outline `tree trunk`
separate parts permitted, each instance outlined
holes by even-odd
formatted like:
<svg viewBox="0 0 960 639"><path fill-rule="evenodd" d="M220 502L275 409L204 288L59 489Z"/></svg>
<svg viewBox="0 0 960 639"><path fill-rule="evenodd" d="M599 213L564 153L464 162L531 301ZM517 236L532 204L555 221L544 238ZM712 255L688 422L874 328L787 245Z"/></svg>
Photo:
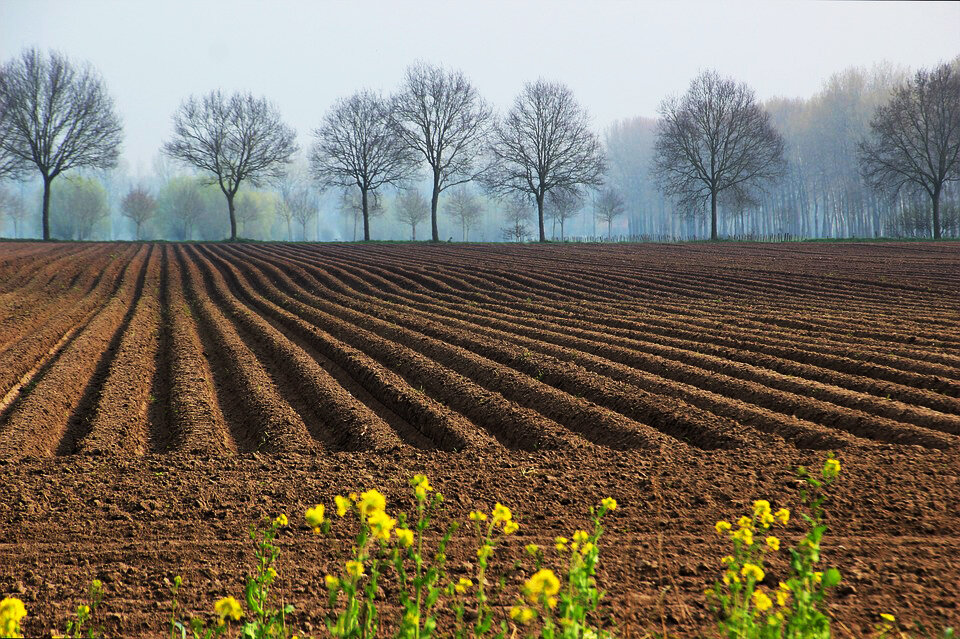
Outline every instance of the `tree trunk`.
<svg viewBox="0 0 960 639"><path fill-rule="evenodd" d="M934 191L932 195L933 219L933 238L937 240L941 239L940 210L940 200L941 190L939 186Z"/></svg>
<svg viewBox="0 0 960 639"><path fill-rule="evenodd" d="M539 231L539 242L546 242L544 220L544 193L540 192L537 196L538 217Z"/></svg>
<svg viewBox="0 0 960 639"><path fill-rule="evenodd" d="M438 212L438 201L440 193L440 177L439 172L435 170L434 173L434 179L431 204L432 242L439 242L438 221L437 210Z"/></svg>
<svg viewBox="0 0 960 639"><path fill-rule="evenodd" d="M560 223L561 232L561 236L560 241L563 242L565 241L564 236L564 226L565 220L561 218Z"/></svg>
<svg viewBox="0 0 960 639"><path fill-rule="evenodd" d="M50 197L52 178L45 175L43 177L43 189L42 212L42 226L43 240L50 240L51 238L50 234L49 213Z"/></svg>
<svg viewBox="0 0 960 639"><path fill-rule="evenodd" d="M367 189L361 189L362 214L364 226L364 241L369 241L370 239L369 219L368 210L368 193Z"/></svg>
<svg viewBox="0 0 960 639"><path fill-rule="evenodd" d="M416 241L416 222L411 223L412 229L412 241Z"/></svg>
<svg viewBox="0 0 960 639"><path fill-rule="evenodd" d="M291 220L288 218L286 221L287 228L288 232L288 242L293 240L292 239L292 235Z"/></svg>
<svg viewBox="0 0 960 639"><path fill-rule="evenodd" d="M612 241L612 218L608 218L608 241Z"/></svg>
<svg viewBox="0 0 960 639"><path fill-rule="evenodd" d="M136 240L140 242L141 236L141 224L140 222L136 222Z"/></svg>
<svg viewBox="0 0 960 639"><path fill-rule="evenodd" d="M234 203L234 193L225 193L227 199L231 230L230 241L237 241L237 228Z"/></svg>
<svg viewBox="0 0 960 639"><path fill-rule="evenodd" d="M717 213L717 195L716 191L711 191L711 240L718 240L717 223L718 218Z"/></svg>

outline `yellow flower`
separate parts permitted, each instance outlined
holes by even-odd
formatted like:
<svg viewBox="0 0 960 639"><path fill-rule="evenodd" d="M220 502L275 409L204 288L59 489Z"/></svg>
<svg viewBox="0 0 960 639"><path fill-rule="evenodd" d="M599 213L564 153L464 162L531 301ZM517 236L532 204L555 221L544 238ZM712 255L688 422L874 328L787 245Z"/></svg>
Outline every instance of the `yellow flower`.
<svg viewBox="0 0 960 639"><path fill-rule="evenodd" d="M786 592L790 592L791 590L790 586L784 582L780 581L778 585L779 589Z"/></svg>
<svg viewBox="0 0 960 639"><path fill-rule="evenodd" d="M582 530L576 530L572 537L573 541L579 544L584 542L588 540L589 536L587 532Z"/></svg>
<svg viewBox="0 0 960 639"><path fill-rule="evenodd" d="M369 515L368 522L371 528L371 532L375 538L385 541L389 541L391 532L396 524L396 520L390 517L382 510L378 510Z"/></svg>
<svg viewBox="0 0 960 639"><path fill-rule="evenodd" d="M787 508L782 508L775 512L774 516L782 525L786 525L788 523L790 516L790 512Z"/></svg>
<svg viewBox="0 0 960 639"><path fill-rule="evenodd" d="M457 583L454 587L456 592L460 594L464 594L467 590L473 586L473 582L469 579L461 577Z"/></svg>
<svg viewBox="0 0 960 639"><path fill-rule="evenodd" d="M759 566L747 562L740 571L742 575L748 578L753 578L755 582L759 582L763 580L765 574Z"/></svg>
<svg viewBox="0 0 960 639"><path fill-rule="evenodd" d="M596 547L592 542L587 542L581 547L580 551L582 555L586 555Z"/></svg>
<svg viewBox="0 0 960 639"><path fill-rule="evenodd" d="M823 470L823 476L828 479L836 477L839 473L841 469L841 466L839 461L833 458L828 458L825 463Z"/></svg>
<svg viewBox="0 0 960 639"><path fill-rule="evenodd" d="M509 508L497 502L493 508L492 513L494 523L509 522L512 518L512 514Z"/></svg>
<svg viewBox="0 0 960 639"><path fill-rule="evenodd" d="M102 582L102 581L98 579L94 579L91 583L92 589L95 591L101 591L103 587Z"/></svg>
<svg viewBox="0 0 960 639"><path fill-rule="evenodd" d="M753 521L751 517L744 515L739 518L737 523L740 528L751 528Z"/></svg>
<svg viewBox="0 0 960 639"><path fill-rule="evenodd" d="M484 521L487 519L487 515L481 511L472 511L469 515L470 520L475 521Z"/></svg>
<svg viewBox="0 0 960 639"><path fill-rule="evenodd" d="M779 551L780 547L780 541L777 537L773 536L768 536L766 539L766 544L768 548L774 551Z"/></svg>
<svg viewBox="0 0 960 639"><path fill-rule="evenodd" d="M723 576L722 580L725 585L729 585L732 583L740 583L740 578L736 573L729 569Z"/></svg>
<svg viewBox="0 0 960 639"><path fill-rule="evenodd" d="M781 607L785 607L790 597L790 592L781 589L776 592L777 605Z"/></svg>
<svg viewBox="0 0 960 639"><path fill-rule="evenodd" d="M560 588L560 581L550 569L541 569L525 582L524 589L531 601L536 601L541 595L552 596L558 593Z"/></svg>
<svg viewBox="0 0 960 639"><path fill-rule="evenodd" d="M564 537L559 536L555 538L555 546L556 550L561 552L566 550L569 540Z"/></svg>
<svg viewBox="0 0 960 639"><path fill-rule="evenodd" d="M311 527L315 533L320 533L324 518L325 509L323 505L317 505L312 508L307 509L305 512L305 518L307 522Z"/></svg>
<svg viewBox="0 0 960 639"><path fill-rule="evenodd" d="M338 588L340 584L340 580L336 577L331 575L326 575L324 579L326 587L330 590Z"/></svg>
<svg viewBox="0 0 960 639"><path fill-rule="evenodd" d="M27 615L24 604L20 599L7 597L0 601L0 636L18 638L23 636L21 632L20 623L21 619Z"/></svg>
<svg viewBox="0 0 960 639"><path fill-rule="evenodd" d="M724 565L730 565L734 563L734 557L729 555L722 558L721 561Z"/></svg>
<svg viewBox="0 0 960 639"><path fill-rule="evenodd" d="M485 559L489 557L493 552L493 547L490 545L485 543L485 544L479 547L477 551L477 556L481 559Z"/></svg>
<svg viewBox="0 0 960 639"><path fill-rule="evenodd" d="M881 619L891 623L895 623L896 620L894 615L887 613L881 613L880 615Z"/></svg>
<svg viewBox="0 0 960 639"><path fill-rule="evenodd" d="M539 550L539 545L532 543L525 545L525 552L531 556L535 556Z"/></svg>
<svg viewBox="0 0 960 639"><path fill-rule="evenodd" d="M378 490L372 489L361 494L358 504L361 513L364 517L368 517L374 513L385 509L386 502L384 497Z"/></svg>
<svg viewBox="0 0 960 639"><path fill-rule="evenodd" d="M412 530L401 528L396 528L394 531L395 536L396 536L402 546L407 547L412 546L414 539L414 534Z"/></svg>
<svg viewBox="0 0 960 639"><path fill-rule="evenodd" d="M616 510L618 506L617 501L611 497L605 497L601 502L601 506L607 510L610 511Z"/></svg>
<svg viewBox="0 0 960 639"><path fill-rule="evenodd" d="M420 617L415 613L409 612L405 615L404 620L410 625L419 626Z"/></svg>
<svg viewBox="0 0 960 639"><path fill-rule="evenodd" d="M90 607L84 604L80 604L77 609L77 613L78 617L85 618L89 617L90 611Z"/></svg>
<svg viewBox="0 0 960 639"><path fill-rule="evenodd" d="M814 572L813 577L814 583L818 584L821 583L822 579L823 573L818 571L819 572Z"/></svg>
<svg viewBox="0 0 960 639"><path fill-rule="evenodd" d="M510 618L521 624L526 624L533 620L536 616L536 612L532 609L526 606L513 606L510 611Z"/></svg>
<svg viewBox="0 0 960 639"><path fill-rule="evenodd" d="M242 616L242 609L239 602L233 596L229 596L221 599L215 603L214 610L219 617L221 623L228 617L234 620L239 620Z"/></svg>
<svg viewBox="0 0 960 639"><path fill-rule="evenodd" d="M277 527L286 527L288 524L288 517L284 514L279 514L274 521L274 525Z"/></svg>
<svg viewBox="0 0 960 639"><path fill-rule="evenodd" d="M765 529L769 528L775 519L773 515L769 511L762 513L759 517L760 522L763 528Z"/></svg>
<svg viewBox="0 0 960 639"><path fill-rule="evenodd" d="M350 499L338 495L334 498L337 514L339 517L343 517L352 506L354 502Z"/></svg>
<svg viewBox="0 0 960 639"><path fill-rule="evenodd" d="M748 528L741 528L736 532L732 534L733 539L737 540L741 542L747 546L751 546L753 543L752 529Z"/></svg>
<svg viewBox="0 0 960 639"><path fill-rule="evenodd" d="M551 609L555 609L558 604L558 600L556 596L552 596L547 598L547 607Z"/></svg>
<svg viewBox="0 0 960 639"><path fill-rule="evenodd" d="M504 524L503 528L503 532L508 535L515 533L519 529L519 525L514 521L509 521Z"/></svg>
<svg viewBox="0 0 960 639"><path fill-rule="evenodd" d="M754 591L752 596L754 605L758 611L764 612L772 607L773 601L760 589Z"/></svg>
<svg viewBox="0 0 960 639"><path fill-rule="evenodd" d="M722 520L715 523L715 529L718 535L722 535L727 531L731 530L732 526L729 522Z"/></svg>
<svg viewBox="0 0 960 639"><path fill-rule="evenodd" d="M364 564L358 561L351 560L346 562L345 567L347 575L354 577L359 577L365 574L365 569Z"/></svg>
<svg viewBox="0 0 960 639"><path fill-rule="evenodd" d="M769 513L771 509L769 501L765 500L755 500L753 506L754 516L759 516L765 513Z"/></svg>
<svg viewBox="0 0 960 639"><path fill-rule="evenodd" d="M278 575L277 571L271 566L272 567L268 567L267 572L268 580L271 582L275 580Z"/></svg>
<svg viewBox="0 0 960 639"><path fill-rule="evenodd" d="M415 496L418 500L422 501L426 499L427 492L432 491L433 487L429 483L429 481L425 475L417 474L412 478L411 483L414 487Z"/></svg>

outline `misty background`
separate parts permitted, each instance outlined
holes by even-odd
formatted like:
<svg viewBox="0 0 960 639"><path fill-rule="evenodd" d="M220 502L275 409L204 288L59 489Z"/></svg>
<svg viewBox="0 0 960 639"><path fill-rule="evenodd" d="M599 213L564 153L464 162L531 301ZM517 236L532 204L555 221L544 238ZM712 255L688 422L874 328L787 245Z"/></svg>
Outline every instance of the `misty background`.
<svg viewBox="0 0 960 639"><path fill-rule="evenodd" d="M4 2L0 3L0 60L8 60L30 46L59 51L77 62L89 62L100 72L124 123L124 142L121 163L111 171L74 171L54 185L52 217L55 237L82 239L133 239L134 225L120 214L120 200L135 185L145 186L158 201L158 213L142 231L142 238L221 239L229 232L224 198L216 187L202 187L202 211L189 226L176 216L178 194L196 175L159 153L172 131L172 115L185 98L214 90L247 91L270 99L297 133L301 152L291 170L305 174L312 133L334 101L365 87L388 94L396 90L408 65L421 61L461 70L501 115L525 83L542 77L566 83L591 116L608 158L607 183L623 195L624 212L609 224L598 220L589 194L580 214L565 223L568 239L687 239L708 237L705 211L680 208L658 191L650 174L658 106L665 97L683 93L694 76L708 68L752 86L786 143L787 175L752 205L721 209L721 235L819 237L929 236L925 199L905 193L893 200L868 188L859 174L856 152L874 109L914 70L956 59L960 40L960 3L704 2L495 2L473 3L419 2L202 2ZM317 192L320 213L306 225L289 225L278 209L277 188L244 189L240 236L254 239L357 240L357 210L336 191ZM476 241L503 241L507 206L471 186L482 212L467 233L446 211L451 199L446 192L440 206L441 238ZM4 185L18 197L24 212L0 217L0 236L39 236L39 179ZM373 239L410 239L410 229L397 218L396 192L386 190L371 226ZM960 236L960 195L955 183L943 194L943 235ZM86 206L92 211L88 217L63 214Z"/></svg>

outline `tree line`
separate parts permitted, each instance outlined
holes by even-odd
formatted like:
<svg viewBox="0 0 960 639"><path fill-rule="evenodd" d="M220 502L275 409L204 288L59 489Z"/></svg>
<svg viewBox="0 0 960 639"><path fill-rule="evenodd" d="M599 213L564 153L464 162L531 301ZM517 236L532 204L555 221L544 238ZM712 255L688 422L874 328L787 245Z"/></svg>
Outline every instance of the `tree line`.
<svg viewBox="0 0 960 639"><path fill-rule="evenodd" d="M499 117L462 72L422 63L410 66L393 95L364 90L334 102L312 134L305 164L297 165L297 135L266 97L216 91L185 99L173 115L173 133L162 145L163 156L193 171L193 177L170 180L157 189L134 183L115 204L140 239L157 214L166 216L165 238L190 239L199 224L216 224L209 216L211 188L222 194L231 241L241 237L267 208L290 240L296 225L303 240L319 209L317 190L339 192L338 208L367 241L389 198L395 219L409 226L414 240L418 225L430 220L430 240L440 241L438 214L441 210L456 224L464 242L482 217L485 199L502 211L502 239L546 241L589 207L610 238L614 223L625 217L628 235L688 236L788 232L802 237L892 235L960 233L956 188L950 185L960 179L960 59L908 75L883 69L835 76L813 100L758 100L750 86L709 70L693 78L686 93L663 100L657 121L640 118L612 125L603 140L591 127L589 116L566 84L543 80L526 83L507 112ZM76 63L61 54L29 49L0 66L0 177L20 179L37 174L43 186L40 213L42 236L86 239L108 208L95 180L72 180L63 188L53 186L59 174L116 168L122 140L122 124L102 78L89 64ZM0 190L0 208L18 228L28 217L22 198ZM51 200L58 214L51 229ZM417 187L427 185L429 201Z"/></svg>

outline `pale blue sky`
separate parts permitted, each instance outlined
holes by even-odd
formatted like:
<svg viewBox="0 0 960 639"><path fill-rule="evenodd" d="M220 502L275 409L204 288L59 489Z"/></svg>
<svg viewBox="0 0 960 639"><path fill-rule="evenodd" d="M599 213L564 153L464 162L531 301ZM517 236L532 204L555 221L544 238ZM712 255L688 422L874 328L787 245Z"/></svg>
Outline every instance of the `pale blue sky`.
<svg viewBox="0 0 960 639"><path fill-rule="evenodd" d="M29 44L58 50L94 64L102 73L125 121L125 157L134 169L149 170L150 162L170 129L170 115L185 96L214 89L244 89L269 96L298 131L302 147L332 101L362 87L392 91L409 63L420 59L462 69L497 108L505 111L524 82L541 76L568 82L592 115L598 130L618 118L654 114L663 96L683 90L696 72L711 67L750 83L761 97L811 95L831 73L852 65L870 65L883 60L915 69L960 54L960 2L621 2L508 1L328 2L74 1L0 0L0 58L7 59Z"/></svg>

